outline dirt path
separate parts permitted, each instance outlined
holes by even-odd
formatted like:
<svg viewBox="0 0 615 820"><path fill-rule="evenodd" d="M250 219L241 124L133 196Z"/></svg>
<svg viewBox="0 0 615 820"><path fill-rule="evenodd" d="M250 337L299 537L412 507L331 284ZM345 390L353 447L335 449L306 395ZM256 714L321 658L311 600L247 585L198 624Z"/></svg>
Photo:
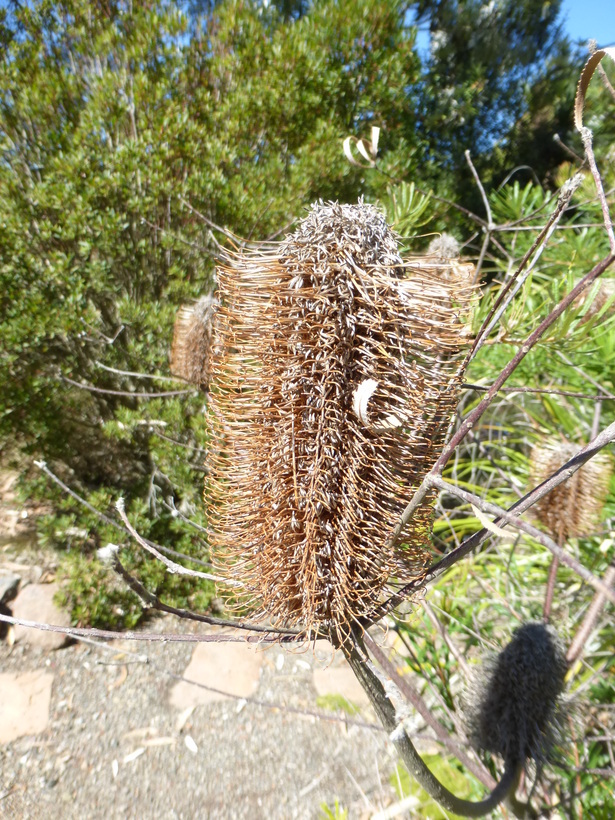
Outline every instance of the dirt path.
<svg viewBox="0 0 615 820"><path fill-rule="evenodd" d="M104 645L80 642L54 651L32 645L25 634L14 645L0 644L0 816L10 818L157 818L321 818L323 803L333 809L336 798L352 818L370 817L396 799L389 780L394 769L394 754L384 732L356 724L377 724L360 688L340 657L332 657L331 648L288 652L276 645L264 649L245 644L112 642ZM13 553L9 537L4 539L0 553L0 579L18 572L24 582L44 583L50 572L42 558ZM147 631L188 632L198 628L169 616L149 622ZM335 706L340 695L361 708L352 720ZM4 518L18 525L21 515L8 505L6 490L3 497ZM211 688L235 693L236 698L225 698Z"/></svg>
<svg viewBox="0 0 615 820"><path fill-rule="evenodd" d="M320 711L314 681L315 660L310 650L298 656L275 647L257 653L252 646L229 644L141 644L114 642L105 650L82 643L52 652L17 644L10 650L5 644L0 650L2 676L36 672L47 677L50 688L48 722L43 731L24 735L0 746L0 814L13 818L87 817L160 818L318 818L322 802L332 807L337 797L353 817L368 816L391 801L393 794L388 782L393 762L382 732L301 714L301 710ZM215 683L226 650L239 670L233 682L221 676L219 687L244 693L251 689L255 700L283 707L273 710L246 698L221 700L215 693L178 681L177 675ZM155 627L170 632L184 627L165 617ZM376 723L367 708L356 718ZM336 659L331 675L341 669ZM328 711L335 718L343 713Z"/></svg>

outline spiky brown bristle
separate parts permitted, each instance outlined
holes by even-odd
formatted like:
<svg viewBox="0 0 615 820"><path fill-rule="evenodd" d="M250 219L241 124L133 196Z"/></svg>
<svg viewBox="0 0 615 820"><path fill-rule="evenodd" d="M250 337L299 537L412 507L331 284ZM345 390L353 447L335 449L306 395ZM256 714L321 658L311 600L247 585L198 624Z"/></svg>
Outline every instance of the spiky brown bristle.
<svg viewBox="0 0 615 820"><path fill-rule="evenodd" d="M242 582L271 619L308 628L318 623L338 625L371 612L390 578L403 583L422 575L430 560L431 502L421 506L398 548L388 546L389 537L409 497L435 459L457 401L459 385L458 353L468 340L466 324L473 266L427 259L403 262L396 239L380 212L368 205L319 204L283 243L232 256L218 271L220 308L215 321L218 354L212 358L211 405L215 446L210 457L211 478L206 491L210 504L211 538L221 571Z"/></svg>
<svg viewBox="0 0 615 820"><path fill-rule="evenodd" d="M556 487L532 508L534 516L556 537L565 540L571 537L581 537L590 535L597 526L608 492L613 463L606 453L600 452L571 476L571 478ZM580 446L567 442L555 441L533 447L530 456L530 480L533 486L540 484L558 470L579 452Z"/></svg>
<svg viewBox="0 0 615 820"><path fill-rule="evenodd" d="M212 345L212 324L217 302L212 295L207 295L198 300L195 304L181 306L178 311L174 327L173 339L170 357L170 371L174 375L207 390L209 385L211 349Z"/></svg>

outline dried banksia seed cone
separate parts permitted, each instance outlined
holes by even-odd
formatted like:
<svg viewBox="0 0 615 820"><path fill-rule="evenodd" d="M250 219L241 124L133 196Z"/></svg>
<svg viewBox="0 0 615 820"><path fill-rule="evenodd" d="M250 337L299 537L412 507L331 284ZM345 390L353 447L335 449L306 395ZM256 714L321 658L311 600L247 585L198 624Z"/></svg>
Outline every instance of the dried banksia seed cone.
<svg viewBox="0 0 615 820"><path fill-rule="evenodd" d="M495 657L484 664L476 678L474 692L469 705L469 724L472 741L477 748L501 756L507 764L523 764L528 758L543 764L554 740L558 709L558 702L563 691L567 666L562 646L554 629L542 623L528 623L514 631L512 641Z"/></svg>
<svg viewBox="0 0 615 820"><path fill-rule="evenodd" d="M198 300L194 305L182 305L178 311L174 327L173 339L170 358L170 370L172 374L206 390L209 386L211 349L212 345L212 324L217 302L212 295L207 295Z"/></svg>
<svg viewBox="0 0 615 820"><path fill-rule="evenodd" d="M581 321L586 323L597 314L609 303L610 303L603 317L605 319L612 316L615 312L615 301L612 300L615 295L615 280L611 279L599 279L597 290L591 289L584 291L575 301L576 304L583 305L588 302L592 293L594 294L587 310Z"/></svg>
<svg viewBox="0 0 615 820"><path fill-rule="evenodd" d="M573 474L571 478L556 487L539 501L532 509L534 515L553 535L563 540L590 535L596 529L608 493L612 467L611 458L604 452L600 452ZM533 448L530 455L530 480L533 486L541 483L559 469L579 452L581 447L569 442L550 442Z"/></svg>
<svg viewBox="0 0 615 820"><path fill-rule="evenodd" d="M390 534L410 496L436 458L457 402L460 379L458 354L470 339L466 324L473 266L430 258L403 261L395 237L379 210L360 201L358 205L316 204L294 233L282 242L229 256L218 272L220 306L215 318L216 350L213 356L210 402L213 443L206 496L210 503L211 540L223 574L243 582L247 592L271 620L310 628L317 624L339 625L369 613L380 600L389 580L404 583L422 575L430 560L431 503L419 509L400 546L390 546Z"/></svg>

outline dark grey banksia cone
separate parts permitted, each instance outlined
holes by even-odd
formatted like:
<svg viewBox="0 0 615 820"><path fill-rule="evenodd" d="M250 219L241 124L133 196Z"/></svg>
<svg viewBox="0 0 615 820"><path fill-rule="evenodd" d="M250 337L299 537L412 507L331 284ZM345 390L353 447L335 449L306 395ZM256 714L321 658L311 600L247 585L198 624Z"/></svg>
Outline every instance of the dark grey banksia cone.
<svg viewBox="0 0 615 820"><path fill-rule="evenodd" d="M210 404L212 423L211 475L205 490L210 512L211 540L221 573L244 584L247 594L272 621L309 629L317 625L338 626L370 614L391 583L406 583L424 574L431 559L432 498L418 510L399 546L390 546L390 535L412 493L436 458L457 402L461 379L459 354L469 343L468 321L473 266L431 257L403 261L396 237L379 211L361 201L357 205L315 204L294 233L281 242L230 255L218 271L218 309L214 322L215 348L212 355Z"/></svg>
<svg viewBox="0 0 615 820"><path fill-rule="evenodd" d="M486 662L476 683L474 697L469 706L469 720L472 739L477 748L502 756L506 764L524 764L527 759L533 759L539 764L546 762L555 735L559 701L563 691L568 666L561 642L552 627L541 623L528 623L516 629L509 644L494 658Z"/></svg>

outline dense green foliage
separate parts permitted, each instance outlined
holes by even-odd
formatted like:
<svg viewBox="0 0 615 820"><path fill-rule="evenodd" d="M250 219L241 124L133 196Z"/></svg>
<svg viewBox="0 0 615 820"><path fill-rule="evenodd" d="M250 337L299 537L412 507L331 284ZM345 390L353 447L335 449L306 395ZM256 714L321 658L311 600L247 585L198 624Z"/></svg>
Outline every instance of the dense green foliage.
<svg viewBox="0 0 615 820"><path fill-rule="evenodd" d="M0 440L5 448L45 459L59 476L106 514L121 494L144 536L201 557L207 552L197 532L179 534L169 506L186 506L203 526L200 496L203 397L194 391L156 397L184 386L165 382L172 324L177 305L209 290L219 234L211 224L254 239L283 231L316 197L353 200L361 193L404 201L403 188L387 190L391 177L456 188L458 158L481 130L479 97L470 90L477 78L461 72L454 96L465 99L462 123L434 105L445 70L443 48L422 64L407 5L396 0L370 0L272 5L244 2L188 4L183 11L171 2L90 4L38 0L27 5L13 4L2 10L0 77L0 202L0 286ZM553 37L557 7L538 24L527 6L513 15L516 44L497 73L489 75L487 55L477 66L494 111L510 99L507 128L524 106L523 70L512 70L519 51L524 69L535 71ZM118 534L40 479L28 489L52 498L58 512L43 529L47 541L82 557ZM385 171L350 167L339 146L346 134L364 135L372 122L382 127L381 154ZM457 40L481 11L477 4L463 13L427 4L417 10ZM174 586L151 560L133 558L155 590ZM102 587L93 583L89 599L83 589L69 597L75 616L87 623L88 604ZM491 129L479 144L483 150L501 136ZM465 65L463 54L446 57ZM440 162L443 151L456 162Z"/></svg>

